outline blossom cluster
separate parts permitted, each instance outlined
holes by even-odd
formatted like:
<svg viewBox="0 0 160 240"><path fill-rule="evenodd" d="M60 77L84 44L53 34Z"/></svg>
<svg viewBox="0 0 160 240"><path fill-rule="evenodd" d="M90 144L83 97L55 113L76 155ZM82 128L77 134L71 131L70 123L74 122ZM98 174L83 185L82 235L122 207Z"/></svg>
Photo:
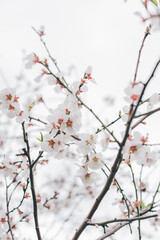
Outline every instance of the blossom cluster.
<svg viewBox="0 0 160 240"><path fill-rule="evenodd" d="M128 137L127 141L123 150L123 157L127 164L128 163L129 165L130 161L132 162L136 161L138 165L150 166L154 164L157 158L157 155L152 151L151 150L149 146L147 146L148 137L146 136L147 137L142 136L139 132L135 131L133 134Z"/></svg>
<svg viewBox="0 0 160 240"><path fill-rule="evenodd" d="M16 92L15 89L11 88L12 89L4 89L0 91L0 109L5 112L8 116L8 117L13 118L18 115L19 115L21 111L20 108L18 100L20 98L16 96Z"/></svg>

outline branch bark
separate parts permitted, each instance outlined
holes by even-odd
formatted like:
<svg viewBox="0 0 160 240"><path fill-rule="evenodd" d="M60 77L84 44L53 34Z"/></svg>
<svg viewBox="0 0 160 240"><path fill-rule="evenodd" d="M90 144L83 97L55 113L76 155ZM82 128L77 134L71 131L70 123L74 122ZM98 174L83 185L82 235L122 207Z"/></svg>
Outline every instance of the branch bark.
<svg viewBox="0 0 160 240"><path fill-rule="evenodd" d="M33 211L35 226L35 228L38 240L42 240L39 226L38 219L38 211L36 198L36 194L34 180L33 170L32 165L30 153L30 148L28 139L28 135L25 130L24 123L23 121L22 125L23 133L24 142L26 143L26 148L28 149L23 149L24 152L28 159L29 165L30 174L29 174L31 190L33 203Z"/></svg>

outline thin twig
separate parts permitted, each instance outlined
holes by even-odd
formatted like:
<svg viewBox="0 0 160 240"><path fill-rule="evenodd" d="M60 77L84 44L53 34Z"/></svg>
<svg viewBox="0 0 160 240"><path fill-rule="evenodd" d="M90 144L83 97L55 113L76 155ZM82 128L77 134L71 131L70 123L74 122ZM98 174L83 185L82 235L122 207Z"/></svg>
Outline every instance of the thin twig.
<svg viewBox="0 0 160 240"><path fill-rule="evenodd" d="M19 209L19 208L22 204L25 198L26 190L27 192L29 182L29 178L27 178L27 183L25 189L23 189L23 195L21 200L17 207L16 207L9 211L9 213L14 212L14 211Z"/></svg>
<svg viewBox="0 0 160 240"><path fill-rule="evenodd" d="M102 240L112 235L116 232L123 227L127 225L131 222L143 219L154 218L158 216L157 214L153 214L155 215L144 216L146 217L141 217L141 216L136 218L134 217L133 217L133 221L128 221L126 222L120 223L113 227L114 228L102 236L96 239L97 240ZM132 220L132 218L130 219L131 220Z"/></svg>
<svg viewBox="0 0 160 240"><path fill-rule="evenodd" d="M154 195L153 196L151 207L154 205L156 196L158 194L160 187L160 181L159 183L156 190Z"/></svg>
<svg viewBox="0 0 160 240"><path fill-rule="evenodd" d="M14 188L11 193L8 200L8 206L10 202L13 194L17 187L20 185L21 181L19 181Z"/></svg>
<svg viewBox="0 0 160 240"><path fill-rule="evenodd" d="M151 111L141 114L135 116L134 118L138 118L142 116L146 116L149 115L149 116L155 113L156 112L160 111L160 108L156 108L158 109L155 109Z"/></svg>
<svg viewBox="0 0 160 240"><path fill-rule="evenodd" d="M30 215L31 214L26 214L28 215L23 216L16 224L12 225L12 229L14 229L17 225L19 223L23 221L23 219L24 219ZM8 231L5 233L8 234L9 232L9 228Z"/></svg>
<svg viewBox="0 0 160 240"><path fill-rule="evenodd" d="M12 230L11 223L10 222L9 209L8 194L8 190L7 181L5 177L6 187L6 204L7 212L6 216L7 214L7 219L9 230L9 231L11 235L12 240L14 240L14 236Z"/></svg>
<svg viewBox="0 0 160 240"><path fill-rule="evenodd" d="M29 116L30 121L33 120L40 122L46 125L47 125L47 123L43 121L38 118L33 117Z"/></svg>
<svg viewBox="0 0 160 240"><path fill-rule="evenodd" d="M52 57L48 48L44 40L43 39L43 38L39 33L33 26L32 28L36 33L37 34L39 35L41 41L45 48L47 52L49 57L54 64L58 71L59 72L60 72L60 68L59 68L56 60ZM64 78L62 78L66 85L68 86L68 85Z"/></svg>
<svg viewBox="0 0 160 240"><path fill-rule="evenodd" d="M144 37L142 41L142 42L139 52L136 66L136 70L135 71L133 83L135 84L137 76L139 66L140 60L141 55L144 44L147 37L150 33L148 33L150 32L146 30Z"/></svg>
<svg viewBox="0 0 160 240"><path fill-rule="evenodd" d="M136 201L138 205L139 200L138 202L138 194L137 187L135 179L133 170L131 165L129 163L128 167L129 166L131 171L133 184L134 187L136 200ZM138 228L139 240L141 240L141 231L140 218L138 221ZM140 215L139 206L136 206L138 218Z"/></svg>
<svg viewBox="0 0 160 240"><path fill-rule="evenodd" d="M155 215L144 216L140 216L129 218L124 218L116 219L116 218L112 220L108 220L103 222L88 222L87 224L90 226L96 226L94 225L101 226L105 226L112 223L121 222L126 222L130 223L134 221L147 219L150 218L157 217L157 214L153 214Z"/></svg>
<svg viewBox="0 0 160 240"><path fill-rule="evenodd" d="M38 156L35 160L31 165L31 167L32 169L37 162L38 162L41 157L44 157L42 156L43 152L44 151L40 151Z"/></svg>
<svg viewBox="0 0 160 240"><path fill-rule="evenodd" d="M140 210L142 210L142 188L141 190L142 179L143 165L142 163L140 174L139 181L140 197Z"/></svg>

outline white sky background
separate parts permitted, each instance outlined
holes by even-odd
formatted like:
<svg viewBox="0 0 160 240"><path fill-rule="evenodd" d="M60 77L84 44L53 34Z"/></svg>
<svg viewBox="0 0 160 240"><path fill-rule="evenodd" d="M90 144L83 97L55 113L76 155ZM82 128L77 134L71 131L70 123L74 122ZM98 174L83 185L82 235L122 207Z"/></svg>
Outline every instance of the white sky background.
<svg viewBox="0 0 160 240"><path fill-rule="evenodd" d="M110 121L115 118L124 105L123 101L124 89L127 85L133 79L138 52L145 30L145 25L140 22L140 18L133 14L137 11L144 12L143 7L139 0L128 0L126 4L121 0L109 1L111 0L57 0L47 1L37 0L29 0L25 1L19 0L0 0L0 29L1 33L0 40L0 67L4 74L10 86L15 87L15 78L19 73L23 65L22 60L22 49L29 53L34 52L44 57L45 52L38 38L31 28L31 26L38 28L43 24L46 28L46 34L45 39L51 52L56 59L61 69L65 72L73 64L76 68L74 75L74 80L80 80L87 66L90 65L93 67L93 74L97 82L97 86L90 86L90 90L86 100L93 109L99 114ZM159 56L159 49L160 31L149 36L146 42L142 57L139 74L137 79L143 81L147 79ZM116 98L116 105L113 109L102 106L102 99L108 95ZM150 94L154 92L158 84L160 87L159 81L154 80L153 86L149 90ZM38 72L33 75L29 75L31 81L40 73ZM0 78L1 87L5 86L3 79Z"/></svg>
<svg viewBox="0 0 160 240"><path fill-rule="evenodd" d="M0 0L0 73L4 75L8 82L4 82L4 77L0 76L0 89L7 86L14 87L16 80L15 76L18 75L22 67L22 52L23 48L28 53L34 52L43 56L45 52L38 38L31 28L31 26L38 28L43 24L46 28L46 33L45 40L54 58L56 58L59 65L62 70L66 71L71 65L75 66L75 71L72 77L76 80L80 80L87 66L90 65L93 67L93 74L98 85L90 85L90 89L85 98L85 100L96 112L100 116L111 121L116 117L124 104L123 98L124 94L124 89L133 78L137 59L138 53L145 30L145 25L141 23L139 18L133 14L137 11L145 12L139 0L129 0L125 4L123 0L27 0ZM160 31L156 31L151 34L146 41L142 56L138 78L138 80L146 81L160 55ZM159 79L160 70L158 70L155 78L150 85L149 95L155 92L160 92L160 77ZM104 105L102 101L105 96L111 96L116 98L114 110ZM155 142L159 140L157 133L160 129L157 124L155 129L150 120L148 130L152 128L151 137ZM151 119L157 121L160 115L158 113ZM34 76L29 75L31 81L40 73L36 72ZM93 119L91 115L87 115L90 121ZM25 74L30 74L26 71Z"/></svg>

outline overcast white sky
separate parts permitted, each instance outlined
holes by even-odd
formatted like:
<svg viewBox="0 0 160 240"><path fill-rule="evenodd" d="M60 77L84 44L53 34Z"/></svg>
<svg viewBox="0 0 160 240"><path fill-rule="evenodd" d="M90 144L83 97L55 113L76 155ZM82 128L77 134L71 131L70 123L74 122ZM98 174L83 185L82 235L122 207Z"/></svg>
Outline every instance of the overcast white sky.
<svg viewBox="0 0 160 240"><path fill-rule="evenodd" d="M124 89L133 78L138 52L145 30L145 25L141 23L139 18L134 14L137 10L144 14L144 9L139 0L128 0L126 4L123 0L48 0L44 1L40 0L6 0L4 1L0 0L0 29L1 33L0 40L0 68L8 82L10 86L15 87L15 76L19 74L20 70L23 65L22 60L22 49L29 53L34 52L43 56L45 52L38 38L31 28L31 26L38 28L43 24L46 28L46 34L45 39L54 58L56 58L61 69L65 71L69 66L73 65L76 67L75 74L75 80L80 79L84 71L89 64L93 67L93 74L97 82L97 86L91 86L86 100L100 115L104 109L101 105L103 97L107 95L116 97L116 104L114 111L106 110L106 117L112 120L123 105ZM138 79L139 80L145 81L149 75L159 57L160 47L160 31L156 31L151 34L146 41L142 56ZM160 86L159 79L157 76L151 85L149 93L156 92ZM4 78L0 78L0 83L3 88L6 84L4 82ZM28 75L31 82L39 72L34 75Z"/></svg>

